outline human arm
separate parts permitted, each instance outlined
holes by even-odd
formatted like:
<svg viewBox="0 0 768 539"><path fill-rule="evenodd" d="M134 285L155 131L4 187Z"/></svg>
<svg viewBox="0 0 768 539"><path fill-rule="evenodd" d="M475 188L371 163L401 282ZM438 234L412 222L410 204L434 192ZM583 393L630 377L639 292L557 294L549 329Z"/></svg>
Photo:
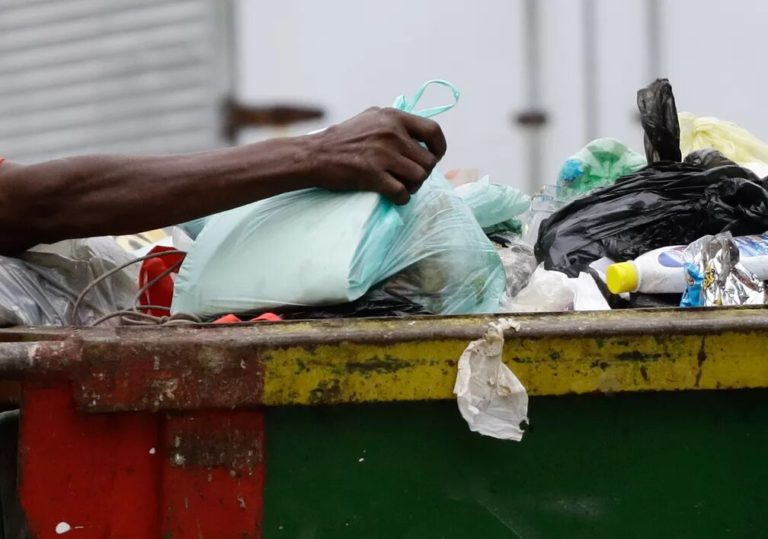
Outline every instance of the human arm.
<svg viewBox="0 0 768 539"><path fill-rule="evenodd" d="M0 254L13 254L38 243L49 243L69 238L124 234L166 226L228 209L288 191L312 187L340 190L367 190L381 193L402 205L421 185L445 152L445 138L435 122L392 109L370 109L356 117L316 134L299 137L276 139L244 146L194 154L167 156L126 156L112 155L75 157L31 165L0 164Z"/></svg>

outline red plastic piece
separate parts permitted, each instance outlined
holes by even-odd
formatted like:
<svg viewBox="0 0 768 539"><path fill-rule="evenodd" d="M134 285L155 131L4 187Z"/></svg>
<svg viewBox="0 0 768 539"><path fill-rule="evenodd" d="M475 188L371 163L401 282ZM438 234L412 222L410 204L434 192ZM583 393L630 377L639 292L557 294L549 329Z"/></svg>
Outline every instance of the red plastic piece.
<svg viewBox="0 0 768 539"><path fill-rule="evenodd" d="M241 323L243 322L240 318L233 314L227 314L215 320L212 324L224 324Z"/></svg>
<svg viewBox="0 0 768 539"><path fill-rule="evenodd" d="M263 321L276 322L282 321L284 319L282 317L276 314L272 313L264 313L252 319L251 318L250 322L259 322Z"/></svg>
<svg viewBox="0 0 768 539"><path fill-rule="evenodd" d="M278 322L283 320L282 316L272 313L264 313L247 321L253 323L262 322ZM244 321L234 314L227 314L214 321L213 324L222 324L243 323Z"/></svg>
<svg viewBox="0 0 768 539"><path fill-rule="evenodd" d="M143 262L139 274L139 287L142 288L173 266L178 265L172 272L161 279L142 294L139 300L140 305L155 305L170 308L174 289L174 282L172 274L177 273L185 255L179 254L148 259ZM149 255L174 250L174 248L161 246L154 246ZM164 316L169 314L169 310L161 309L152 309L145 311L155 316Z"/></svg>

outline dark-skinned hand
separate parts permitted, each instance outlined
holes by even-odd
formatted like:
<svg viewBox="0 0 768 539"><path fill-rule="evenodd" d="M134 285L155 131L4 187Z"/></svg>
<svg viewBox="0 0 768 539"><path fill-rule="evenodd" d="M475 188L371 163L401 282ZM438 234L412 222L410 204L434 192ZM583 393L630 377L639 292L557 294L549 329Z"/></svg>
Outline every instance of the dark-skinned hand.
<svg viewBox="0 0 768 539"><path fill-rule="evenodd" d="M313 142L311 153L313 175L317 186L332 190L361 190L379 192L397 204L406 204L412 194L417 192L446 151L446 140L440 127L436 122L392 108L371 108L352 118L309 137Z"/></svg>

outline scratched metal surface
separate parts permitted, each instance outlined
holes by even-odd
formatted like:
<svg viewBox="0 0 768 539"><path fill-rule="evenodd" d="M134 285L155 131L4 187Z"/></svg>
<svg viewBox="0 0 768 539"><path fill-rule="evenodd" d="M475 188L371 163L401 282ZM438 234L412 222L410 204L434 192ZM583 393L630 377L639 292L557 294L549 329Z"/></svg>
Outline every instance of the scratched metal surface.
<svg viewBox="0 0 768 539"><path fill-rule="evenodd" d="M64 379L72 382L78 407L89 411L157 410L402 401L451 399L457 360L468 342L481 336L495 316L421 317L402 319L335 320L205 328L31 329L0 331L0 380ZM507 332L503 358L533 395L542 395L768 387L768 310L762 309L660 310L589 313L538 314L512 317L517 327Z"/></svg>

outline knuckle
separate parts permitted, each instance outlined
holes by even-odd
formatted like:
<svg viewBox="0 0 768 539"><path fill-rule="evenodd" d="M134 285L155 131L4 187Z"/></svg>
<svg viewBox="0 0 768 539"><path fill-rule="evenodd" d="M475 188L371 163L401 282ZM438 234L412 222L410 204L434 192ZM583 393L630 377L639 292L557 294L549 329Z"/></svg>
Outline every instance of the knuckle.
<svg viewBox="0 0 768 539"><path fill-rule="evenodd" d="M377 119L378 121L379 134L384 135L389 135L395 132L395 127L397 124L394 120L385 114L379 114Z"/></svg>
<svg viewBox="0 0 768 539"><path fill-rule="evenodd" d="M415 165L413 169L413 179L419 182L423 182L428 176L429 172L419 165Z"/></svg>
<svg viewBox="0 0 768 539"><path fill-rule="evenodd" d="M398 112L395 108L391 107L385 107L380 109L380 110L384 116L392 118L397 117L398 113Z"/></svg>
<svg viewBox="0 0 768 539"><path fill-rule="evenodd" d="M428 121L427 127L427 131L429 135L436 137L442 136L442 131L438 123L431 120Z"/></svg>
<svg viewBox="0 0 768 539"><path fill-rule="evenodd" d="M393 108L386 108L381 111L383 120L392 128L400 128L402 125L402 118L399 111Z"/></svg>

